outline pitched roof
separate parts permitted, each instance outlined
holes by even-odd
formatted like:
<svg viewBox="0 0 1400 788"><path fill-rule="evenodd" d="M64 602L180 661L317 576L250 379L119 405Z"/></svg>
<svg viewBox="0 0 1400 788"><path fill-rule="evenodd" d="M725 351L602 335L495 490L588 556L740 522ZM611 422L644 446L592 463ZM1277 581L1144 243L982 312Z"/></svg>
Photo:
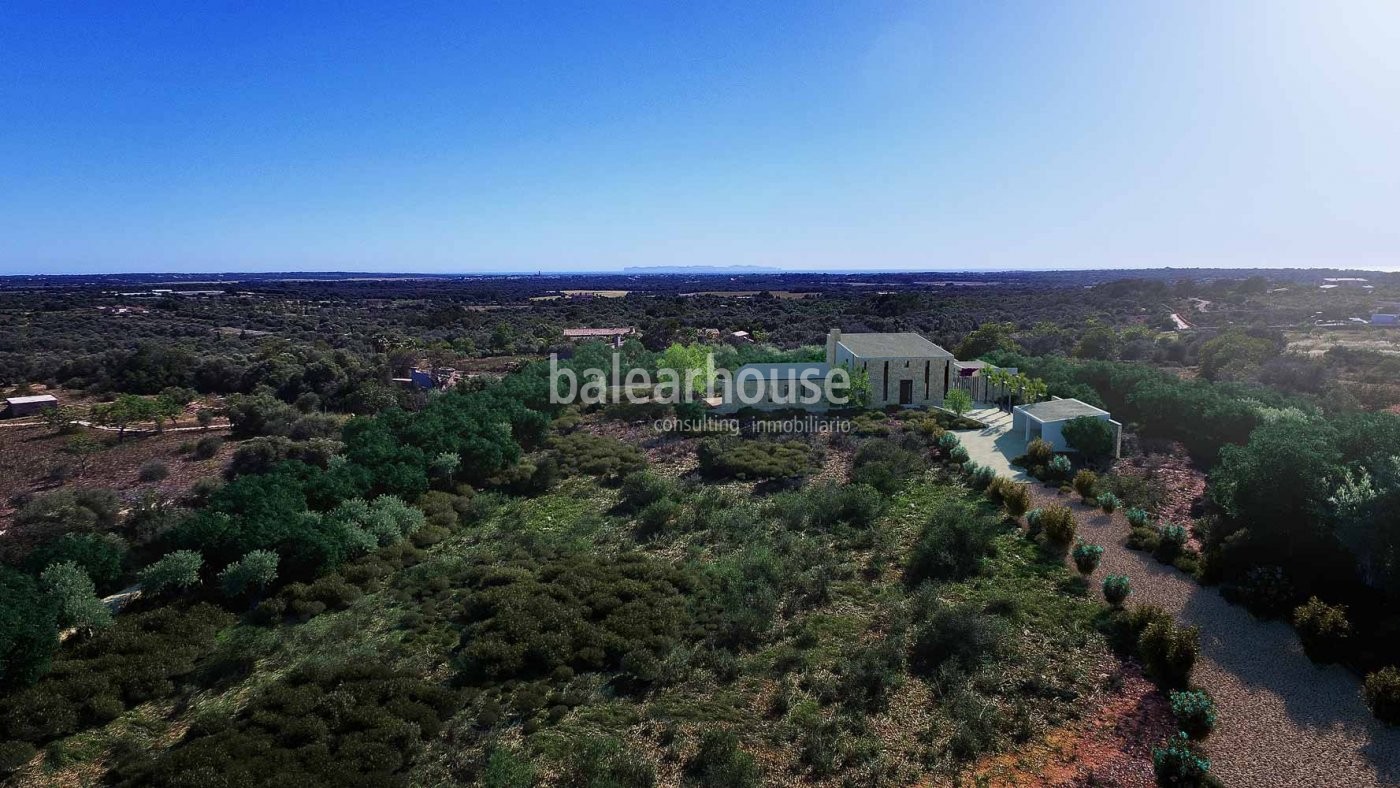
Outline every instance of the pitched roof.
<svg viewBox="0 0 1400 788"><path fill-rule="evenodd" d="M923 357L952 358L953 354L918 334L910 332L900 333L869 333L841 334L837 341L857 357L872 358L894 358Z"/></svg>
<svg viewBox="0 0 1400 788"><path fill-rule="evenodd" d="M1075 399L1055 399L1018 407L1018 409L1043 423L1067 420L1082 416L1092 416L1109 415L1106 411Z"/></svg>

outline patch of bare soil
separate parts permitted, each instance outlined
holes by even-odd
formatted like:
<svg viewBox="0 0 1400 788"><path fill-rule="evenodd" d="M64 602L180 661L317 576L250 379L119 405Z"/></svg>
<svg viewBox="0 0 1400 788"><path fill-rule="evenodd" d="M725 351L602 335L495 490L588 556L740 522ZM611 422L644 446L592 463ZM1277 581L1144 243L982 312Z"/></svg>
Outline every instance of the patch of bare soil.
<svg viewBox="0 0 1400 788"><path fill-rule="evenodd" d="M1128 788L1155 786L1151 760L1153 744L1170 736L1175 727L1167 700L1134 663L1123 664L1106 655L1104 667L1107 688L1088 704L1095 711L1085 718L1053 730L1022 749L985 758L970 771L973 784L993 786L1109 786Z"/></svg>
<svg viewBox="0 0 1400 788"><path fill-rule="evenodd" d="M168 498L183 495L200 478L219 475L233 453L234 445L227 442L213 458L202 460L180 451L182 444L196 442L207 433L197 431L154 433L129 433L119 442L115 433L88 430L86 434L103 447L83 462L64 450L72 436L56 434L50 427L36 426L0 430L0 532L8 527L16 509L16 502L26 496L60 489L105 488L116 490L125 500L134 501L151 490ZM142 482L139 477L140 468L150 461L159 461L167 467L167 477L157 482ZM60 483L53 472L56 467L66 467L70 476ZM225 436L227 430L215 427L206 434Z"/></svg>
<svg viewBox="0 0 1400 788"><path fill-rule="evenodd" d="M1207 474L1197 467L1184 447L1178 442L1153 441L1143 443L1143 453L1120 459L1113 467L1114 473L1142 478L1162 492L1162 503L1153 514L1159 519L1183 525L1190 523L1198 505L1204 498L1207 481Z"/></svg>

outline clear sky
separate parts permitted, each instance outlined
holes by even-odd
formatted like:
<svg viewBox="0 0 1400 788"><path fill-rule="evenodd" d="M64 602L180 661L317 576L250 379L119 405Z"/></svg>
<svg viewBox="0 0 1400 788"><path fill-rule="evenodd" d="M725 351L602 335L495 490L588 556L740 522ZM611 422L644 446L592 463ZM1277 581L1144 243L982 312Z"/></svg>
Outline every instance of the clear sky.
<svg viewBox="0 0 1400 788"><path fill-rule="evenodd" d="M1299 0L1027 2L567 2L81 2L6 0L0 4L0 273L127 271L337 270L452 272L615 269L632 265L764 265L800 269L907 269L1252 266L1400 267L1400 2Z"/></svg>

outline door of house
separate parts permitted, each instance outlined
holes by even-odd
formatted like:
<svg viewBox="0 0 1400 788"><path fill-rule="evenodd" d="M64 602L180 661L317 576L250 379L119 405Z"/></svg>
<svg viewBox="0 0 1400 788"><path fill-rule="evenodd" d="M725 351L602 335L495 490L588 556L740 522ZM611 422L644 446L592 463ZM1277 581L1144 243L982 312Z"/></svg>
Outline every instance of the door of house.
<svg viewBox="0 0 1400 788"><path fill-rule="evenodd" d="M902 405L909 405L913 404L913 380L900 381L899 388L899 403Z"/></svg>

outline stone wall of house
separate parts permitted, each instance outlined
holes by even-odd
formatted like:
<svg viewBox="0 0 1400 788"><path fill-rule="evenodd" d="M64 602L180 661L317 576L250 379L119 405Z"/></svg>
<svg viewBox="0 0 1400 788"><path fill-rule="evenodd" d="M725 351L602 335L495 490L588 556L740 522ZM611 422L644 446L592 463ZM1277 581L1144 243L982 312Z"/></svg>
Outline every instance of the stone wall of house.
<svg viewBox="0 0 1400 788"><path fill-rule="evenodd" d="M869 373L871 393L870 404L873 408L900 404L900 382L907 381L912 382L912 405L921 407L938 406L943 403L945 392L945 381L951 381L951 360L933 358L901 358L903 359L872 360L859 362Z"/></svg>

